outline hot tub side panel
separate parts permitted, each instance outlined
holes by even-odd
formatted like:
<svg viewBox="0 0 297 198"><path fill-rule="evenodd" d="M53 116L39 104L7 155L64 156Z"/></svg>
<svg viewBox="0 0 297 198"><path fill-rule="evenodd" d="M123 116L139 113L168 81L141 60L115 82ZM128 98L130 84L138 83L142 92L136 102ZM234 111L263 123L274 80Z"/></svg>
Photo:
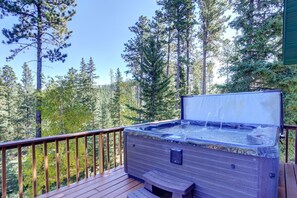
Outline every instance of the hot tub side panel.
<svg viewBox="0 0 297 198"><path fill-rule="evenodd" d="M275 193L270 190L277 185L277 177L273 178L269 177L269 173L277 174L276 168L272 166L266 166L274 159L265 159L265 164L261 165L263 159L258 157L236 154L217 150L202 148L197 146L181 144L174 142L168 142L146 138L139 136L129 135L129 133L125 133L125 171L130 175L142 179L142 175L146 172L152 170L157 170L191 181L195 183L195 197L201 197L205 198L222 197L246 198L261 197L269 195L269 197L276 197ZM170 162L170 149L183 149L183 158L182 165L178 165ZM261 171L265 171L262 175ZM264 184L262 179L264 179Z"/></svg>

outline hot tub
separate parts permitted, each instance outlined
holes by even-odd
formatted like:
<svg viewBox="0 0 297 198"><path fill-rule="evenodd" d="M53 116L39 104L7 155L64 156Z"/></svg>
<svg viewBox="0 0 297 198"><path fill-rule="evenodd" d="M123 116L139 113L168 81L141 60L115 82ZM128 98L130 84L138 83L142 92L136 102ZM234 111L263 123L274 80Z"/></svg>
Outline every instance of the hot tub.
<svg viewBox="0 0 297 198"><path fill-rule="evenodd" d="M260 92L219 95L182 97L182 110L181 119L157 124L145 124L126 128L124 132L125 150L125 171L131 176L141 179L143 174L151 170L158 170L191 181L195 183L194 197L260 197L277 197L279 153L278 138L282 123L282 117L281 92ZM251 105L256 108L249 107Z"/></svg>

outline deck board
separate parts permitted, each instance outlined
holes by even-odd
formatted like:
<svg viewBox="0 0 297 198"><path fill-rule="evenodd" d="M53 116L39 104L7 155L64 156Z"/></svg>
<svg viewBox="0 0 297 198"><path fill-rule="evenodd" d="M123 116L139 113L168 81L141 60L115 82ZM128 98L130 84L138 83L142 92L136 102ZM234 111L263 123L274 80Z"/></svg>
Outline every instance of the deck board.
<svg viewBox="0 0 297 198"><path fill-rule="evenodd" d="M129 193L140 188L144 186L143 183L128 177L124 170L123 166L107 171L102 174L99 174L93 177L89 177L88 179L84 179L78 182L51 192L42 195L37 198L58 198L62 197L69 198L88 197L92 198L105 197L113 197L126 198ZM279 169L279 175L278 198L297 198L297 165L293 164L285 163L287 164L281 163Z"/></svg>
<svg viewBox="0 0 297 198"><path fill-rule="evenodd" d="M297 170L297 165L290 163L286 163L284 164L280 164L279 178L279 182L278 193L279 198L296 198L297 196L297 174L296 176Z"/></svg>
<svg viewBox="0 0 297 198"><path fill-rule="evenodd" d="M62 197L69 198L84 197L82 198L89 197L126 197L131 190L135 190L144 186L141 182L140 182L130 178L128 176L124 171L123 165L119 167L114 169L113 169L102 174L97 175L94 177L90 177L87 179L82 180L78 182L51 192L42 195L37 198L58 198Z"/></svg>

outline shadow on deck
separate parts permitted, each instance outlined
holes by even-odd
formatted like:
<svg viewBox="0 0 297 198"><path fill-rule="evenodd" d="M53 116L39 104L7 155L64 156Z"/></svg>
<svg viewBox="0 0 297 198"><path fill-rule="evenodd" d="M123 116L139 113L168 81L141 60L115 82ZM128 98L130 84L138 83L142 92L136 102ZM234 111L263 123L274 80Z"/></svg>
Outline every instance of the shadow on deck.
<svg viewBox="0 0 297 198"><path fill-rule="evenodd" d="M54 198L67 197L65 198L84 197L91 197L95 198L102 197L126 197L131 192L144 186L143 184L133 179L128 177L124 170L123 166L121 166L111 170L87 179L81 180L80 182L72 184L69 186L63 187L58 190L52 191L46 194L41 195L37 198L44 198L49 197ZM280 166L279 183L278 192L279 198L297 198L297 164L287 164L281 163Z"/></svg>

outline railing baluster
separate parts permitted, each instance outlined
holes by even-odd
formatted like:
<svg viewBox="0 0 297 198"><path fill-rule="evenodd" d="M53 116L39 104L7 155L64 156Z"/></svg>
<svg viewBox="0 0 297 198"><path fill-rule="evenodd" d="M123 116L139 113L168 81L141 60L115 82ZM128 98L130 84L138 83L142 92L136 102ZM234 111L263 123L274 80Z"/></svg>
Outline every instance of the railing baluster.
<svg viewBox="0 0 297 198"><path fill-rule="evenodd" d="M101 132L99 135L99 145L98 150L99 154L98 152L99 156L99 172L102 173L104 172L104 146L103 135Z"/></svg>
<svg viewBox="0 0 297 198"><path fill-rule="evenodd" d="M79 180L79 166L78 151L78 137L75 137L75 142L76 156L76 182L80 181Z"/></svg>
<svg viewBox="0 0 297 198"><path fill-rule="evenodd" d="M114 169L116 166L116 134L117 133L113 132L113 155L114 165Z"/></svg>
<svg viewBox="0 0 297 198"><path fill-rule="evenodd" d="M33 179L32 177L33 181L33 197L36 197L37 195L37 190L36 181L37 177L36 162L36 156L35 143L32 143L32 169L33 173L32 175Z"/></svg>
<svg viewBox="0 0 297 198"><path fill-rule="evenodd" d="M18 145L18 176L19 192L19 197L22 198L23 196L23 188L22 173L22 158L21 145Z"/></svg>
<svg viewBox="0 0 297 198"><path fill-rule="evenodd" d="M106 140L107 150L107 170L110 170L110 151L109 138L109 134L111 133L107 132Z"/></svg>
<svg viewBox="0 0 297 198"><path fill-rule="evenodd" d="M45 179L45 183L46 191L48 194L49 190L49 186L48 173L48 161L47 146L47 142L44 141L43 143L44 151L44 163Z"/></svg>
<svg viewBox="0 0 297 198"><path fill-rule="evenodd" d="M119 149L120 151L119 150L120 158L120 165L122 165L122 129L119 133Z"/></svg>
<svg viewBox="0 0 297 198"><path fill-rule="evenodd" d="M93 135L93 167L94 175L96 175L96 137L94 133Z"/></svg>
<svg viewBox="0 0 297 198"><path fill-rule="evenodd" d="M295 130L295 164L297 164L297 147L296 149L297 145L297 127Z"/></svg>
<svg viewBox="0 0 297 198"><path fill-rule="evenodd" d="M12 149L17 149L18 177L18 191L19 197L24 197L24 179L22 176L22 154L24 147L31 146L32 153L28 153L28 155L32 154L31 160L32 164L32 194L35 198L39 192L37 189L37 163L38 145L43 146L44 170L45 184L44 188L47 193L50 191L49 168L49 157L48 144L55 142L56 179L57 189L61 188L60 169L60 163L62 162L60 156L59 141L66 141L66 152L67 174L67 184L70 185L71 181L70 150L70 140L75 139L76 181L78 182L80 178L79 138L84 137L85 149L84 153L85 155L85 177L89 178L88 145L88 137L93 135L93 164L91 165L94 172L94 177L98 172L102 173L106 170L117 166L123 163L123 155L122 151L123 147L122 142L122 133L123 127L110 129L86 132L83 132L75 134L67 134L60 136L55 136L11 142L0 143L0 148L2 155L2 170L1 174L2 184L2 188L0 194L1 197L7 197L7 165L6 161L7 155L6 151ZM111 144L110 134L113 134L113 144ZM114 164L111 168L111 160L115 161ZM97 145L96 138L97 134L99 144ZM99 169L98 167L97 154L99 159ZM113 145L113 151L111 150ZM97 151L97 146L98 148L98 154Z"/></svg>
<svg viewBox="0 0 297 198"><path fill-rule="evenodd" d="M60 180L59 165L59 141L57 140L55 141L56 153L56 179L57 189L61 188L60 187Z"/></svg>
<svg viewBox="0 0 297 198"><path fill-rule="evenodd" d="M288 159L289 145L289 130L290 129L286 128L286 163L288 163Z"/></svg>
<svg viewBox="0 0 297 198"><path fill-rule="evenodd" d="M6 198L7 194L6 189L6 148L4 148L6 147L2 148L2 197L5 198Z"/></svg>
<svg viewBox="0 0 297 198"><path fill-rule="evenodd" d="M70 185L70 158L69 143L69 138L66 138L66 156L67 170L67 185Z"/></svg>
<svg viewBox="0 0 297 198"><path fill-rule="evenodd" d="M87 144L88 144L87 140L87 136L85 134L84 138L85 142L84 140L85 146L85 153L84 151L85 155L85 178L88 178L88 149Z"/></svg>

